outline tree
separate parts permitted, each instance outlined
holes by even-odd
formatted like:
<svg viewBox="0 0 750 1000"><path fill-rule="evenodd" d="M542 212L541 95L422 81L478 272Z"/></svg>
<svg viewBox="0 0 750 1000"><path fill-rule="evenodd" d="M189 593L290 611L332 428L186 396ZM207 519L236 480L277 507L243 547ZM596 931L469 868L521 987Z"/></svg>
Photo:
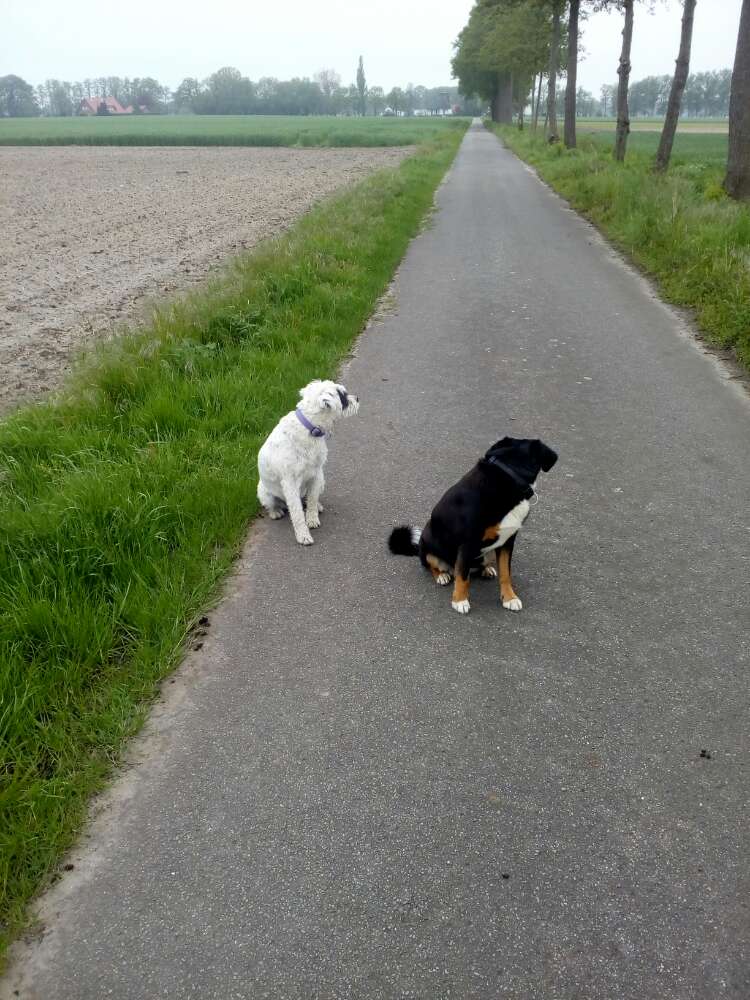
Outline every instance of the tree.
<svg viewBox="0 0 750 1000"><path fill-rule="evenodd" d="M735 199L750 199L750 0L743 0L741 11L735 59L732 77L729 110L729 147L727 169L724 186L728 194Z"/></svg>
<svg viewBox="0 0 750 1000"><path fill-rule="evenodd" d="M484 43L488 34L493 30L500 8L479 0L470 13L469 21L454 44L455 52L452 62L453 75L458 78L460 92L468 96L474 94L489 102L492 121L509 124L512 117L512 76L498 62L497 53L488 50Z"/></svg>
<svg viewBox="0 0 750 1000"><path fill-rule="evenodd" d="M136 109L145 108L150 114L164 111L169 92L155 79L150 77L144 78L136 78L132 80L127 98L128 102ZM102 81L106 87L107 80ZM103 94L100 96L112 96ZM123 90L123 97L126 97Z"/></svg>
<svg viewBox="0 0 750 1000"><path fill-rule="evenodd" d="M341 76L332 69L322 69L315 74L313 78L320 88L325 97L329 101L338 88L341 86Z"/></svg>
<svg viewBox="0 0 750 1000"><path fill-rule="evenodd" d="M570 0L568 27L568 49L567 76L565 96L564 143L567 148L576 148L577 77L578 45L580 0Z"/></svg>
<svg viewBox="0 0 750 1000"><path fill-rule="evenodd" d="M592 117L596 114L597 104L594 95L583 88L578 88L576 95L576 115L584 117Z"/></svg>
<svg viewBox="0 0 750 1000"><path fill-rule="evenodd" d="M602 106L602 115L606 118L614 107L616 95L616 87L605 84L600 88L600 95Z"/></svg>
<svg viewBox="0 0 750 1000"><path fill-rule="evenodd" d="M414 89L414 85L412 83L408 83L404 92L404 109L409 116L413 115L414 110L416 106L416 101Z"/></svg>
<svg viewBox="0 0 750 1000"><path fill-rule="evenodd" d="M10 74L0 78L0 116L15 117L24 117L39 116L40 110L35 92L33 87L17 75Z"/></svg>
<svg viewBox="0 0 750 1000"><path fill-rule="evenodd" d="M536 101L533 108L533 129L535 133L537 129L539 112L541 99L543 80L543 73L539 71L538 78L538 86L536 98Z"/></svg>
<svg viewBox="0 0 750 1000"><path fill-rule="evenodd" d="M255 109L256 88L254 84L233 67L224 67L210 76L205 82L205 86L192 102L196 113L211 114L251 114ZM274 94L279 82L265 77L258 85L258 90L263 88L267 94ZM274 113L271 109L266 113Z"/></svg>
<svg viewBox="0 0 750 1000"><path fill-rule="evenodd" d="M614 155L616 160L624 161L630 125L628 102L628 92L629 78L631 69L630 56L632 44L634 0L622 0L622 6L624 13L623 40L618 70L619 81L617 91L617 118Z"/></svg>
<svg viewBox="0 0 750 1000"><path fill-rule="evenodd" d="M684 0L680 45L674 76L671 87L665 120L655 161L656 171L665 171L669 165L684 90L688 78L694 14L697 0Z"/></svg>
<svg viewBox="0 0 750 1000"><path fill-rule="evenodd" d="M363 63L363 58L360 54L356 77L356 83L358 95L359 112L362 116L366 116L366 101L367 93L366 80Z"/></svg>
<svg viewBox="0 0 750 1000"><path fill-rule="evenodd" d="M38 88L44 90L46 99L44 103L47 114L52 115L56 118L68 117L73 114L73 105L72 88L69 83L63 83L59 80L46 80L43 87Z"/></svg>
<svg viewBox="0 0 750 1000"><path fill-rule="evenodd" d="M643 115L653 116L664 113L672 79L668 76L649 76L629 85L628 100L630 113L634 116Z"/></svg>
<svg viewBox="0 0 750 1000"><path fill-rule="evenodd" d="M173 106L176 113L195 112L196 108L196 104L202 90L201 85L196 78L184 78L175 91L173 97Z"/></svg>
<svg viewBox="0 0 750 1000"><path fill-rule="evenodd" d="M549 141L559 140L556 110L557 86L557 77L559 65L561 38L561 20L565 5L564 0L551 0L552 30L549 52L548 75L547 120L547 133Z"/></svg>
<svg viewBox="0 0 750 1000"><path fill-rule="evenodd" d="M404 101L404 94L401 88L395 86L388 94L386 99L389 107L395 112L402 110Z"/></svg>
<svg viewBox="0 0 750 1000"><path fill-rule="evenodd" d="M378 116L383 111L386 102L383 88L379 86L374 86L369 88L368 93L368 98L373 116Z"/></svg>
<svg viewBox="0 0 750 1000"><path fill-rule="evenodd" d="M549 12L547 3L512 0L478 0L470 15L469 21L460 34L454 46L456 51L452 61L454 75L458 78L460 93L469 96L475 94L489 102L493 121L509 124L512 120L513 102L526 105L532 80L548 60Z"/></svg>

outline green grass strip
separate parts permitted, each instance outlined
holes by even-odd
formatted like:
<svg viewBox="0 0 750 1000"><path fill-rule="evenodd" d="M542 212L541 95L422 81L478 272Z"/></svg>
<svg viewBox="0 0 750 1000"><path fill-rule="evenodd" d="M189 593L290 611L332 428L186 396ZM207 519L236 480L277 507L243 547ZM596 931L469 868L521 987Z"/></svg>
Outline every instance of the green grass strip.
<svg viewBox="0 0 750 1000"><path fill-rule="evenodd" d="M734 348L740 361L750 368L750 207L728 199L721 186L726 160L726 136L677 134L672 165L665 176L655 175L651 167L659 135L631 135L625 164L617 164L611 156L612 136L582 137L577 150L567 150L561 145L548 146L541 137L509 127L493 127L510 148L537 169L539 175L593 223L620 249L657 281L662 296L670 302L695 309L696 320L709 341L720 346Z"/></svg>
<svg viewBox="0 0 750 1000"><path fill-rule="evenodd" d="M448 130L463 133L468 120L436 117L413 118L338 118L330 116L264 116L164 115L142 116L124 115L57 118L0 118L0 146L74 145L157 146L217 146L375 147L417 144L433 140Z"/></svg>
<svg viewBox="0 0 750 1000"><path fill-rule="evenodd" d="M160 679L175 665L192 624L218 593L217 585L235 558L256 509L256 451L281 414L294 407L299 387L314 377L332 376L366 321L432 203L433 194L457 150L463 130L451 130L393 170L379 172L346 193L319 206L282 237L235 261L226 275L200 293L157 314L151 328L104 346L95 362L77 373L60 401L22 410L0 425L0 865L2 944L22 925L26 901L44 884L84 818L87 799L111 774L124 740L137 730Z"/></svg>

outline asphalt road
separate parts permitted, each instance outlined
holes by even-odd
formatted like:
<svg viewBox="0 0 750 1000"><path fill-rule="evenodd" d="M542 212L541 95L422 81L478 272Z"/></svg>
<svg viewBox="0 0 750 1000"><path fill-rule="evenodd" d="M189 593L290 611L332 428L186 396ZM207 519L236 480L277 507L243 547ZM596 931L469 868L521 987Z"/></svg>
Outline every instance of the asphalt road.
<svg viewBox="0 0 750 1000"><path fill-rule="evenodd" d="M468 133L429 226L412 245L394 283L394 300L363 336L343 378L362 398L361 414L341 425L332 444L324 522L311 549L295 545L288 521L259 523L201 650L190 655L134 752L139 759L112 791L67 874L41 906L44 934L19 950L2 995L42 1000L120 998L472 998L514 1000L715 1000L750 996L748 700L748 579L750 575L750 409L745 395L595 234L489 134L476 125ZM385 536L399 522L421 523L439 494L501 435L539 436L559 452L559 463L539 484L541 497L516 544L515 583L526 608L516 615L501 609L494 582L476 581L470 616L460 617L416 561L389 556Z"/></svg>

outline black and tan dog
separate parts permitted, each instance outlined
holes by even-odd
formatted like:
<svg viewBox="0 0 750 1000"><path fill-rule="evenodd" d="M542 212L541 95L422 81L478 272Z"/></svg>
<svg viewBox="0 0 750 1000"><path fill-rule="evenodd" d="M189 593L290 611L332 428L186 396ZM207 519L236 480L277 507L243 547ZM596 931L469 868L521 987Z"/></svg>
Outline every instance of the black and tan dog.
<svg viewBox="0 0 750 1000"><path fill-rule="evenodd" d="M422 531L406 526L395 528L389 538L389 549L394 554L419 557L439 585L445 586L455 577L452 607L461 614L469 613L469 580L471 569L478 569L484 577L498 577L503 608L520 612L523 604L514 591L511 576L511 562L516 535L529 511L529 500L534 494L534 485L540 471L550 471L557 459L557 454L540 440L504 438L492 446L471 471L445 493L433 510L429 522Z"/></svg>

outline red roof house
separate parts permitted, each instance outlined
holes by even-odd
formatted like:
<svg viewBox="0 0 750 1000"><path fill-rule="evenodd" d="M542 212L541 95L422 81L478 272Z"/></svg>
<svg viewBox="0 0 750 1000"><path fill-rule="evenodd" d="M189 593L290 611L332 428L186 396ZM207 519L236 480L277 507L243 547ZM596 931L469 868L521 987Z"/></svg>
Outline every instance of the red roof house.
<svg viewBox="0 0 750 1000"><path fill-rule="evenodd" d="M124 109L115 97L95 97L91 98L82 98L79 109L79 113L83 115L94 115L98 113L98 109L102 102L107 106L109 114L125 114L132 113L132 108Z"/></svg>

